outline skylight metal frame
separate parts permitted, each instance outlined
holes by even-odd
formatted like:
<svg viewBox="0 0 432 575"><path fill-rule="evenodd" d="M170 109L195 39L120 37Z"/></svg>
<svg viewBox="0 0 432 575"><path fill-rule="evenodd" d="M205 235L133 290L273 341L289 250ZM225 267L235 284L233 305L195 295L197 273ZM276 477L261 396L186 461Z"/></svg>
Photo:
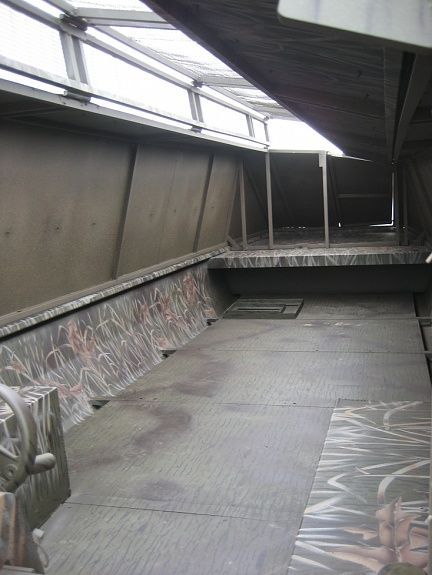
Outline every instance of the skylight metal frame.
<svg viewBox="0 0 432 575"><path fill-rule="evenodd" d="M151 114L181 123L194 132L206 130L268 146L267 115L252 108L240 98L219 86L205 85L212 90L203 92L203 85L199 78L186 68L153 50L148 48L118 32L107 25L99 25L105 15L113 15L113 9L77 8L65 0L44 0L49 4L61 11L60 17L56 17L24 0L0 0L4 4L51 27L59 32L68 79L63 78L17 61L0 56L0 68L65 89L65 96L90 100L95 97L123 105ZM186 90L189 100L191 117L189 118L115 95L91 87L83 47L84 43L90 46L156 77ZM203 118L201 103L201 97L211 100L224 107L244 115L248 136L237 132L219 129ZM116 13L124 12L125 17L123 25L131 26L132 14L140 24L153 13L145 11L115 10ZM110 37L155 61L154 65L147 61L143 61L109 43ZM256 137L252 119L262 123L267 137L265 141ZM87 32L89 27L107 35L107 42ZM169 69L162 70L157 63ZM152 18L155 23L162 18ZM175 72L170 75L169 68ZM186 79L181 78L178 73L182 74ZM97 19L98 25L93 25ZM93 14L94 21L90 20Z"/></svg>

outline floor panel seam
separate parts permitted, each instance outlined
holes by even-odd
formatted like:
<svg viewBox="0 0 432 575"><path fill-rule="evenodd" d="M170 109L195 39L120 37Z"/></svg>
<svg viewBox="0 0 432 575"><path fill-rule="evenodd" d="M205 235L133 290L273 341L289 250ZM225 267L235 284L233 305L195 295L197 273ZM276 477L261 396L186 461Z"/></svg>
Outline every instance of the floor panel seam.
<svg viewBox="0 0 432 575"><path fill-rule="evenodd" d="M68 505L76 505L84 507L95 507L108 508L122 510L130 510L146 512L163 513L208 517L212 517L226 519L233 519L251 521L262 522L266 523L276 521L281 523L288 522L288 519L284 520L276 520L253 517L247 517L231 515L227 515L214 513L202 513L185 511L169 510L141 507L114 505L90 503L75 501L66 501L60 509L61 510Z"/></svg>

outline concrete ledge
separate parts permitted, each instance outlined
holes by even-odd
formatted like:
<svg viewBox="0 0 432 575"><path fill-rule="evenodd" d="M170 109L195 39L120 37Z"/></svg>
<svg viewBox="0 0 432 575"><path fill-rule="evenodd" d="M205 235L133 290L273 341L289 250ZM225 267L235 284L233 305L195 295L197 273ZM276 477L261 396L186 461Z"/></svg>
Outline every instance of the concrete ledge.
<svg viewBox="0 0 432 575"><path fill-rule="evenodd" d="M269 250L254 250L225 252L212 258L207 266L212 269L249 268L274 268L297 267L350 266L410 264L424 264L430 250L423 246L371 246L367 247L335 248L312 248Z"/></svg>

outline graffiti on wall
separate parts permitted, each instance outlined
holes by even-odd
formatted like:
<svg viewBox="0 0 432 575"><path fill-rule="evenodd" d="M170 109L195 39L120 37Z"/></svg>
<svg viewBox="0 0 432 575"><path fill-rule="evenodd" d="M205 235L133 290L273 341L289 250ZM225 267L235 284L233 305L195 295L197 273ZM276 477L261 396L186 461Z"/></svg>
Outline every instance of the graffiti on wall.
<svg viewBox="0 0 432 575"><path fill-rule="evenodd" d="M58 390L63 425L66 430L92 413L90 399L113 396L142 376L162 360L161 348L178 348L200 333L206 326L207 318L216 316L215 291L211 286L205 263L175 273L126 292L45 324L4 341L0 346L0 382L10 386L54 386Z"/></svg>

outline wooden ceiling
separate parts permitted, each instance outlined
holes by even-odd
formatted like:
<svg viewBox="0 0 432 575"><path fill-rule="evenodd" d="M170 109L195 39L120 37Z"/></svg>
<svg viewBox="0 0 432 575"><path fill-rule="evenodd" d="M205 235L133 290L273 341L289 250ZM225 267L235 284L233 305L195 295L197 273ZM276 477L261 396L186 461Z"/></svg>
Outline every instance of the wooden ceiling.
<svg viewBox="0 0 432 575"><path fill-rule="evenodd" d="M277 0L153 0L145 2L161 15L204 45L249 80L338 146L348 155L384 161L389 161L398 155L409 132L415 138L419 133L422 143L432 139L432 128L430 111L420 115L422 126L414 133L410 122L430 78L431 60L429 55L420 55L420 65L413 79L417 55L404 51L403 47L391 46L378 39L353 35L304 23L280 21L277 12ZM407 110L406 96L412 97Z"/></svg>

